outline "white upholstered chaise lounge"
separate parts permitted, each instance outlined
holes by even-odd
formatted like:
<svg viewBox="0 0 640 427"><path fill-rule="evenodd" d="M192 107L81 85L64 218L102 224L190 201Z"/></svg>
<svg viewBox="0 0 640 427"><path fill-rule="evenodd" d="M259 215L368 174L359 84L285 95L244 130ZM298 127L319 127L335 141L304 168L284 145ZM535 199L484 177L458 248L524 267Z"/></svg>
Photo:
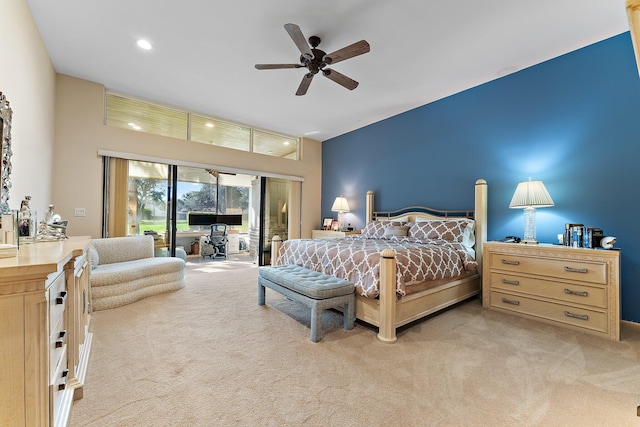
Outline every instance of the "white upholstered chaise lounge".
<svg viewBox="0 0 640 427"><path fill-rule="evenodd" d="M148 296L178 290L185 286L184 260L177 257L154 257L154 241L152 236L147 235L138 236L92 239L90 253L92 268L90 277L91 309L96 310L110 309L132 303Z"/></svg>

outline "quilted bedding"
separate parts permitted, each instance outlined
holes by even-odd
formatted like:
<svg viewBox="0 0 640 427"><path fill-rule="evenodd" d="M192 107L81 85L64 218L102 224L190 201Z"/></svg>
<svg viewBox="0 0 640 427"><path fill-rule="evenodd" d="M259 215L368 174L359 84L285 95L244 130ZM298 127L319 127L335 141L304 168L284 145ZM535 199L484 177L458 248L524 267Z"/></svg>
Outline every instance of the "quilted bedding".
<svg viewBox="0 0 640 427"><path fill-rule="evenodd" d="M396 291L399 297L406 295L406 287L413 283L450 278L477 272L477 264L473 258L460 243L446 240L396 236L392 238L370 238L360 235L337 239L313 240L304 239L284 241L280 247L276 265L293 264L348 280L355 284L357 294L375 299L379 294L380 270L380 255L383 249L389 248L395 251L397 264Z"/></svg>

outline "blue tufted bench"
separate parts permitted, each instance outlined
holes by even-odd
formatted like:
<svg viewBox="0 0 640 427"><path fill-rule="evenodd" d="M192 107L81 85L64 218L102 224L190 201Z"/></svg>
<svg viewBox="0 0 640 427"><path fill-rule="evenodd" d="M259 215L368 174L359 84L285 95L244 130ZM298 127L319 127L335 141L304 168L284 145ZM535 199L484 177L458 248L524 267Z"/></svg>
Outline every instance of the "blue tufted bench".
<svg viewBox="0 0 640 427"><path fill-rule="evenodd" d="M346 280L313 271L297 265L282 265L269 267L260 267L258 281L258 305L265 306L265 288L269 288L293 300L301 303L311 308L311 330L310 339L314 342L320 341L322 336L322 311L331 308L337 308L344 305L344 319L343 323L345 329L352 329L354 325L355 302L354 285Z"/></svg>

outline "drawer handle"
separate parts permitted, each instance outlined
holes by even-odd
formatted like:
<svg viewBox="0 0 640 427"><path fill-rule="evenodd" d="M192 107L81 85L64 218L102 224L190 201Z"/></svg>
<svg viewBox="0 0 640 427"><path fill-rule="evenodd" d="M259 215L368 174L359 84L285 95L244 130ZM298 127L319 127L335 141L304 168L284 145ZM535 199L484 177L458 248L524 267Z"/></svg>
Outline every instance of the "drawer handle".
<svg viewBox="0 0 640 427"><path fill-rule="evenodd" d="M504 264L511 265L519 265L519 261L515 260L511 260L503 259L500 261Z"/></svg>
<svg viewBox="0 0 640 427"><path fill-rule="evenodd" d="M503 284L515 285L519 285L519 281L517 280L508 280L503 278L502 280L501 280Z"/></svg>
<svg viewBox="0 0 640 427"><path fill-rule="evenodd" d="M589 269L585 268L581 268L579 269L566 266L565 265L564 270L568 272L581 273L587 273Z"/></svg>
<svg viewBox="0 0 640 427"><path fill-rule="evenodd" d="M586 291L574 291L567 288L564 289L565 294L574 295L579 296L586 297L588 296L588 292Z"/></svg>
<svg viewBox="0 0 640 427"><path fill-rule="evenodd" d="M581 315L572 313L568 311L564 311L565 316L579 319L584 320L588 320L590 316L586 315Z"/></svg>
<svg viewBox="0 0 640 427"><path fill-rule="evenodd" d="M59 384L58 386L58 390L61 391L66 389L67 382L66 378L67 379L69 373L69 369L66 369L62 371L61 376L64 380L64 382Z"/></svg>
<svg viewBox="0 0 640 427"><path fill-rule="evenodd" d="M519 301L515 300L510 300L506 298L501 298L501 299L503 303L506 303L514 305L519 305L520 303Z"/></svg>
<svg viewBox="0 0 640 427"><path fill-rule="evenodd" d="M59 335L59 339L55 341L55 348L61 348L64 344L64 339L66 335L67 332L65 331L61 331Z"/></svg>
<svg viewBox="0 0 640 427"><path fill-rule="evenodd" d="M59 296L56 299L56 304L59 305L64 304L64 302L67 296L67 292L65 291L61 291Z"/></svg>

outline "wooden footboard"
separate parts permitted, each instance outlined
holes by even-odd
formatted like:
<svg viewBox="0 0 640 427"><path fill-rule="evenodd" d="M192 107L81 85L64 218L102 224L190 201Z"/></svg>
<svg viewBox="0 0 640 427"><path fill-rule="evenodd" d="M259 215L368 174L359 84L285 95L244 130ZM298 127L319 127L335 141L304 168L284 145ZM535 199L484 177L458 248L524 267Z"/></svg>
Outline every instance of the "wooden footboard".
<svg viewBox="0 0 640 427"><path fill-rule="evenodd" d="M392 343L397 340L396 333L397 328L419 319L479 294L481 290L481 277L478 273L461 279L448 282L430 288L404 297L398 301L396 299L395 282L386 284L380 283L380 299L368 298L356 295L356 318L379 328L378 338L384 342ZM389 269L394 269L396 265L385 267ZM390 261L386 259L382 263L386 263ZM396 260L392 260L394 265Z"/></svg>

